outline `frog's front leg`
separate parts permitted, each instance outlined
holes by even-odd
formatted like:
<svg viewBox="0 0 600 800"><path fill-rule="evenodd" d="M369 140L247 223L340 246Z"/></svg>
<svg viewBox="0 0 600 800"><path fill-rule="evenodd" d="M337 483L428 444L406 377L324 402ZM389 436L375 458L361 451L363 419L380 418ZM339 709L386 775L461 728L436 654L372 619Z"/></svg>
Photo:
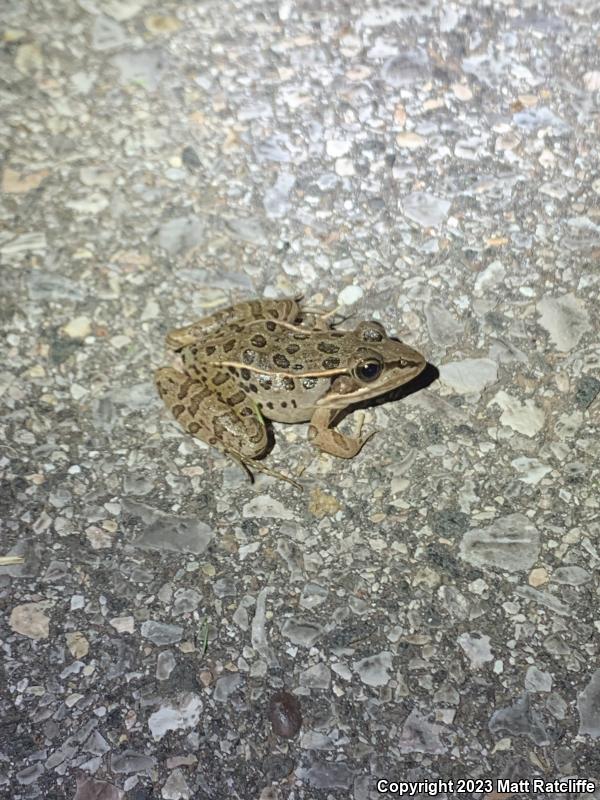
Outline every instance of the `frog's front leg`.
<svg viewBox="0 0 600 800"><path fill-rule="evenodd" d="M317 408L310 421L308 431L308 439L311 443L325 452L341 458L353 458L376 431L372 432L361 438L354 438L347 436L332 428L338 416L342 413L342 409Z"/></svg>
<svg viewBox="0 0 600 800"><path fill-rule="evenodd" d="M186 431L210 445L228 454L244 467L252 480L251 468L287 481L298 487L297 483L283 475L269 469L255 460L265 454L268 442L266 427L261 415L246 395L239 388L228 394L219 395L201 378L196 380L173 368L159 368L154 375L159 394L173 415Z"/></svg>

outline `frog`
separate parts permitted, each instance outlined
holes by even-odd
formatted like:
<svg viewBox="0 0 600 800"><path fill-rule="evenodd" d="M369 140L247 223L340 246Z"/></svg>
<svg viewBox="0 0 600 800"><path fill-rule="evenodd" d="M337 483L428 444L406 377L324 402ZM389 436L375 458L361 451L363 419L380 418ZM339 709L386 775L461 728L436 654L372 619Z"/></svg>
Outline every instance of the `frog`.
<svg viewBox="0 0 600 800"><path fill-rule="evenodd" d="M351 330L342 330L331 317L335 310L304 306L300 296L290 298L246 300L225 308L186 326L171 330L166 337L166 346L179 355L182 368L162 367L155 371L155 383L160 396L179 424L191 435L232 457L253 478L252 469L287 481L301 488L297 481L262 464L270 443L266 420L284 423L308 422L308 440L311 445L330 455L346 459L355 457L375 431L354 438L334 429L340 418L351 406L389 392L413 380L425 369L426 361L421 352L388 335L379 321L361 321Z"/></svg>

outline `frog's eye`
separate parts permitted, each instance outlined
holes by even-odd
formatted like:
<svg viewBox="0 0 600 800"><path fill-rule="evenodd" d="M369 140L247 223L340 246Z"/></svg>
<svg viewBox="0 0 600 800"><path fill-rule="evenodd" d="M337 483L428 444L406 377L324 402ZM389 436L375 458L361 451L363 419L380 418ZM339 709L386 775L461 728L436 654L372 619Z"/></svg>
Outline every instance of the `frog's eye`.
<svg viewBox="0 0 600 800"><path fill-rule="evenodd" d="M356 374L359 379L366 382L373 381L380 375L382 368L380 362L374 360L371 360L360 363L356 368Z"/></svg>

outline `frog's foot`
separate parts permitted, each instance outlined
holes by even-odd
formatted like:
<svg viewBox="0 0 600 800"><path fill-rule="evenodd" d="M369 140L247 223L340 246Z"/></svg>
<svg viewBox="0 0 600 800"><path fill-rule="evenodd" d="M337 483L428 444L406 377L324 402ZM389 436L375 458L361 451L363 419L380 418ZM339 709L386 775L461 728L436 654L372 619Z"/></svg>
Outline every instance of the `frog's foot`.
<svg viewBox="0 0 600 800"><path fill-rule="evenodd" d="M303 486L291 478L277 471L270 469L257 460L246 458L241 454L230 449L225 450L242 468L247 474L252 484L254 480L252 469L289 483L301 491L303 491Z"/></svg>
<svg viewBox="0 0 600 800"><path fill-rule="evenodd" d="M310 424L308 430L308 440L314 445L325 452L340 458L350 459L357 455L365 444L377 431L373 431L363 437L357 438L350 437L343 434L336 430L328 428L318 428L314 425Z"/></svg>
<svg viewBox="0 0 600 800"><path fill-rule="evenodd" d="M330 307L306 306L302 308L302 326L310 328L311 330L328 331L347 320L350 317L339 314L340 307Z"/></svg>

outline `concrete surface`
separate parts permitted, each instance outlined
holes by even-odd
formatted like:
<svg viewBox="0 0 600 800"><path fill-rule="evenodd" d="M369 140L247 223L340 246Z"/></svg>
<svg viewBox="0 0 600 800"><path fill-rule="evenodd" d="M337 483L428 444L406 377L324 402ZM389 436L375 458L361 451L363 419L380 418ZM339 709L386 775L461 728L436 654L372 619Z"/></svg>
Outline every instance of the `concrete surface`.
<svg viewBox="0 0 600 800"><path fill-rule="evenodd" d="M600 778L599 545L599 175L598 171L599 27L596 2L327 2L84 0L7 1L1 8L0 139L2 143L1 318L5 336L1 384L2 554L23 556L24 563L0 567L1 647L0 797L80 800L378 798L377 781ZM164 333L241 298L301 293L314 303L343 306L355 319L374 318L426 355L440 377L407 397L348 415L341 430L380 429L356 459L346 462L316 454L305 441L306 426L277 425L269 466L301 477L304 493L259 474L253 486L234 463L184 436L155 396L151 370L165 362ZM600 793L547 791L546 797L600 797ZM289 693L295 694L303 723L299 732ZM464 796L479 797L494 785L480 783ZM279 690L286 692L276 712L268 705Z"/></svg>

